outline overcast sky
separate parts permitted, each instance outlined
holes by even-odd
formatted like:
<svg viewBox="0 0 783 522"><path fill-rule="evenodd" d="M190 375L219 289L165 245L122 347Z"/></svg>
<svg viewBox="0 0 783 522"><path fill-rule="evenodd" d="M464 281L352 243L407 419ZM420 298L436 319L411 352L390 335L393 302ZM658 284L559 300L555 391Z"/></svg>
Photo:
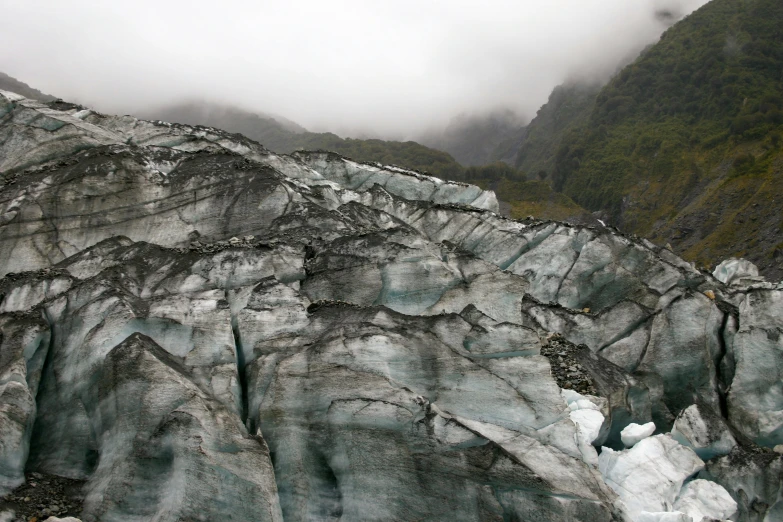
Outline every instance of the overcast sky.
<svg viewBox="0 0 783 522"><path fill-rule="evenodd" d="M571 77L608 76L626 56L657 40L666 27L654 13L665 9L683 16L704 4L707 0L299 0L250 1L238 0L49 0L0 0L0 70L45 92L93 106L107 112L127 112L184 99L208 99L285 116L313 130L374 131L394 137L414 136L419 130L441 124L460 113L472 114L509 107L531 118L555 85Z"/></svg>

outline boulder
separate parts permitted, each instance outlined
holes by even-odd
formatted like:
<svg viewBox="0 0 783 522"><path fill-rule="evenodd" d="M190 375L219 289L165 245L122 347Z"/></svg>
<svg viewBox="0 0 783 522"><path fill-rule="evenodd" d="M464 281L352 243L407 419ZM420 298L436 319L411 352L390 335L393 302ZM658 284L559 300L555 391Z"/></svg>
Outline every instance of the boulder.
<svg viewBox="0 0 783 522"><path fill-rule="evenodd" d="M752 446L737 446L729 455L714 458L706 463L706 470L700 474L705 478L714 481L724 487L737 504L737 520L752 522L765 522L782 519L783 515L783 467L783 457L775 452Z"/></svg>

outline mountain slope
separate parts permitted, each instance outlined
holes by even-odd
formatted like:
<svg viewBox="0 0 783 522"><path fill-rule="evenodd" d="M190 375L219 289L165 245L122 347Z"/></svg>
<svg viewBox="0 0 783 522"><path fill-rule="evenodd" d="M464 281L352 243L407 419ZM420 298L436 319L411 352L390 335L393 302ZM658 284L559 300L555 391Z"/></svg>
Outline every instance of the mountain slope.
<svg viewBox="0 0 783 522"><path fill-rule="evenodd" d="M783 121L783 4L776 0L714 0L665 32L660 42L647 50L638 60L621 71L599 94L586 124L566 134L556 156L553 185L590 210L608 210L622 227L663 243L669 242L689 259L702 264L731 255L745 256L755 261L769 277L783 277L780 262L783 251L780 216L783 211L783 154L781 150Z"/></svg>
<svg viewBox="0 0 783 522"><path fill-rule="evenodd" d="M277 150L292 139L292 135L304 133L306 129L289 120L276 116L253 112L222 104L203 102L188 102L140 112L141 117L151 118L190 125L203 125L227 130L233 132L242 134L261 143L273 150Z"/></svg>
<svg viewBox="0 0 783 522"><path fill-rule="evenodd" d="M359 161L398 165L428 173L444 179L458 179L464 168L447 153L429 148L412 141L402 142L373 139L360 139L342 138L332 133L314 133L286 119L255 113L241 109L211 103L186 103L144 112L145 117L186 124L210 126L245 135L277 153L287 154L299 150L329 150Z"/></svg>
<svg viewBox="0 0 783 522"><path fill-rule="evenodd" d="M508 216L514 219L528 219L532 217L536 219L547 219L581 224L598 225L598 220L582 207L577 204L569 197L562 193L554 191L549 184L540 180L524 180L516 181L505 178L489 186L496 192L500 201L509 205Z"/></svg>
<svg viewBox="0 0 783 522"><path fill-rule="evenodd" d="M536 116L525 129L513 163L531 178L545 179L551 176L554 168L555 158L552 152L558 149L565 134L573 128L583 125L589 117L601 86L597 84L588 84L573 83L556 86L546 104L541 107Z"/></svg>
<svg viewBox="0 0 783 522"><path fill-rule="evenodd" d="M397 165L427 173L443 179L460 179L464 168L448 153L430 148L413 141L404 142L375 139L365 139L343 138L331 133L319 133L306 132L291 137L285 146L279 149L286 153L296 150L329 150L359 161Z"/></svg>
<svg viewBox="0 0 783 522"><path fill-rule="evenodd" d="M418 139L424 144L430 147L447 152L463 165L468 166L478 166L488 164L495 161L504 161L513 159L513 153L508 152L513 149L516 139L524 130L520 116L511 110L505 110L479 116L471 116L463 115L456 118L443 130L426 133Z"/></svg>
<svg viewBox="0 0 783 522"><path fill-rule="evenodd" d="M3 90L17 93L28 98L43 101L52 101L56 99L55 97L44 93L31 87L27 84L16 79L0 71L0 90Z"/></svg>
<svg viewBox="0 0 783 522"><path fill-rule="evenodd" d="M555 193L541 183L525 181L515 167L499 162L465 168L446 152L430 148L413 141L403 142L369 139L342 138L332 133L312 133L292 122L276 117L271 117L221 105L202 103L189 103L158 109L149 113L150 117L186 124L211 126L242 134L277 152L286 153L303 150L327 150L363 162L397 165L445 179L477 184L495 191L503 202L504 213L513 218L524 218L531 215L544 219L555 219L585 223L592 222L590 215L565 195ZM460 127L459 133L455 129L451 136L463 136L491 126L499 131L492 134L491 139L497 141L503 136L514 143L503 149L503 144L491 146L498 150L504 149L507 157L513 157L518 134L523 128L516 129L508 135L516 118L506 113L500 124L495 119ZM477 140L484 144L488 140Z"/></svg>

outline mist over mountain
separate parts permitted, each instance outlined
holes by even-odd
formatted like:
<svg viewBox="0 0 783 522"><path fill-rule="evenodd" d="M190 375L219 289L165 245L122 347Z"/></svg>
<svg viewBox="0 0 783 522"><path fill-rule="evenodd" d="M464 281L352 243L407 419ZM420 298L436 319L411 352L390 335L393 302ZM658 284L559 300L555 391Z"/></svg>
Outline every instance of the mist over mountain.
<svg viewBox="0 0 783 522"><path fill-rule="evenodd" d="M505 109L531 118L547 99L553 88L571 78L609 78L619 63L656 40L671 22L703 4L707 0L592 0L581 2L558 0L547 2L492 0L478 6L470 1L370 3L350 0L327 4L316 2L251 4L240 0L227 0L216 15L214 3L196 0L184 11L178 3L141 0L128 7L78 0L48 5L45 10L31 2L7 2L0 24L0 48L14 51L0 54L0 70L65 99L110 113L145 114L152 108L178 105L194 100L241 108L251 113L280 115L314 132L331 132L343 137L373 137L398 141L415 140L429 129L444 129L460 114L483 116Z"/></svg>
<svg viewBox="0 0 783 522"><path fill-rule="evenodd" d="M431 149L413 141L402 142L373 139L343 138L333 133L322 133L310 132L295 123L280 117L256 113L228 106L204 102L190 103L163 107L141 114L153 119L193 125L209 126L240 134L257 141L273 151L286 154L301 150L326 150L339 153L358 161L379 162L390 165L398 165L428 173L444 179L458 179L462 177L463 167L448 154L440 150Z"/></svg>
<svg viewBox="0 0 783 522"><path fill-rule="evenodd" d="M193 125L205 125L227 129L247 135L254 133L258 134L259 130L265 126L293 133L303 133L307 130L300 125L281 116L249 111L241 108L205 101L192 101L179 104L148 109L140 112L138 116L150 118L156 117L164 121L170 121ZM263 144L267 141L259 139Z"/></svg>
<svg viewBox="0 0 783 522"><path fill-rule="evenodd" d="M443 129L432 130L421 135L417 140L426 145L447 152L463 165L470 166L483 165L495 161L513 159L514 140L522 131L529 119L522 116L509 109L478 115L461 115L456 117Z"/></svg>

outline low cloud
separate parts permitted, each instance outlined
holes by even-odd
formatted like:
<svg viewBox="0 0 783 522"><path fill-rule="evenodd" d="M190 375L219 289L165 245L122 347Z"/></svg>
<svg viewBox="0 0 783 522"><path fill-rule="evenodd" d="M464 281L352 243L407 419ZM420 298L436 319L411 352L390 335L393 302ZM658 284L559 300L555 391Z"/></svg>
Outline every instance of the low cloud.
<svg viewBox="0 0 783 522"><path fill-rule="evenodd" d="M129 113L183 100L203 99L285 116L310 129L404 137L448 122L457 114L476 114L507 109L532 117L554 87L568 78L604 79L643 48L657 40L668 25L702 5L706 0L550 0L546 1L388 0L298 1L179 1L141 0L130 2L3 0L0 23L0 69L41 90L111 112Z"/></svg>

